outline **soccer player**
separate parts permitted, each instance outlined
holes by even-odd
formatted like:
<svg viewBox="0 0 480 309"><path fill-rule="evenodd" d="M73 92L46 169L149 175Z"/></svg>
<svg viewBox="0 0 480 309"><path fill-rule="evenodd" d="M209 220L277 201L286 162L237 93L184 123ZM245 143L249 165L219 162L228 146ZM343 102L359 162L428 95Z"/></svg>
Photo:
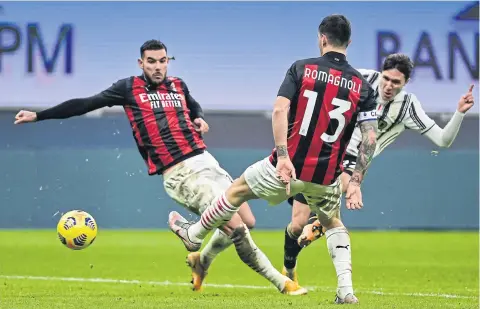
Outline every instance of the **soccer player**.
<svg viewBox="0 0 480 309"><path fill-rule="evenodd" d="M379 137L374 157L378 155L400 135L406 129L414 130L430 139L434 144L440 147L450 147L457 135L465 114L475 104L472 92L473 84L459 100L457 109L453 116L442 130L424 111L419 100L414 94L406 92L403 88L408 82L414 66L409 57L403 54L391 54L385 60L382 67L382 72L377 72L373 70L359 70L372 86L376 94ZM292 213L292 219L285 231L284 256L284 266L282 272L293 280L298 282L296 267L297 258L302 248L306 246L323 235L324 229L318 219L310 224L306 224L312 216L306 200L303 195L299 194L289 200L294 199ZM347 153L343 162L344 171L341 175L342 187L344 193L355 167L361 138L360 128L356 128L347 149Z"/></svg>
<svg viewBox="0 0 480 309"><path fill-rule="evenodd" d="M137 61L144 74L119 80L106 90L92 97L70 100L38 113L22 110L15 117L15 124L73 117L104 107L123 106L130 123L138 149L148 168L148 175L163 175L164 185L167 194L174 200L196 214L202 213L212 202L214 198L222 193L233 181L227 172L223 170L213 156L206 151L206 146L200 133L208 132L208 124L204 121L202 109L192 96L185 82L177 77L167 76L168 59L166 46L161 41L151 40L144 43L140 49L141 58ZM307 291L277 271L263 253L258 249L248 233L236 234L234 228L244 224L253 225L254 218L247 204L243 204L240 211L218 226L223 232L217 232L207 247L211 245L213 251L234 243L238 254L244 262L271 282L284 294L295 295L305 294ZM192 251L198 250L201 244L190 242L188 249Z"/></svg>
<svg viewBox="0 0 480 309"><path fill-rule="evenodd" d="M357 163L347 190L347 209L361 209L362 205L360 186L376 147L377 119L375 109L374 91L360 73L351 67L346 60L346 49L350 42L351 30L349 21L343 15L330 15L323 19L318 29L318 37L321 57L296 61L287 72L277 96L272 117L273 133L276 147L270 156L252 165L219 197L218 201L210 206L202 213L200 221L191 225L177 213L172 214L176 219L169 222L171 228L183 242L193 241L201 242L209 232L224 221L229 220L244 202L258 197L275 205L298 193L303 193L307 200L311 210L318 214L321 224L326 227L328 249L338 276L338 287L335 303L359 303L353 292L351 269L350 237L339 217L341 190L339 176L341 172L341 163L356 122L360 128L362 140L358 155ZM247 233L247 229L241 226L240 233Z"/></svg>

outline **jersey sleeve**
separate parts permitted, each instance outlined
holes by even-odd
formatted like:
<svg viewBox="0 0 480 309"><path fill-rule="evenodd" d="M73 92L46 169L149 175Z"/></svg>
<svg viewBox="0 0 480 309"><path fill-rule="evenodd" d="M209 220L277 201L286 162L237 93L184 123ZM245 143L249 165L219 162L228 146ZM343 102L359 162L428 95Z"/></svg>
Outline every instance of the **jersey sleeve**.
<svg viewBox="0 0 480 309"><path fill-rule="evenodd" d="M190 111L189 115L191 120L195 119L200 118L204 119L204 115L203 110L199 103L194 99L189 90L186 84L182 79L181 82L182 89L184 93L187 106Z"/></svg>
<svg viewBox="0 0 480 309"><path fill-rule="evenodd" d="M96 95L92 97L98 106L105 107L120 106L124 105L127 91L127 79L122 79L112 84L112 86Z"/></svg>
<svg viewBox="0 0 480 309"><path fill-rule="evenodd" d="M123 105L125 101L126 85L126 80L120 80L112 85L112 86L96 95L89 97L72 99L59 104L51 108L41 111L37 113L37 120L58 119L64 119L85 114L94 110L106 107L111 107L115 105Z"/></svg>
<svg viewBox="0 0 480 309"><path fill-rule="evenodd" d="M418 99L414 94L410 94L410 105L408 111L404 117L403 122L406 128L414 130L419 132L423 134L430 130L435 124L435 121L428 116L425 112L420 103Z"/></svg>
<svg viewBox="0 0 480 309"><path fill-rule="evenodd" d="M277 96L281 96L286 98L290 100L292 100L298 90L299 80L297 69L297 64L295 61L288 70L278 92Z"/></svg>
<svg viewBox="0 0 480 309"><path fill-rule="evenodd" d="M357 122L359 123L364 121L375 120L377 119L376 108L376 103L374 91L370 85L367 87L363 87L360 101L358 105L358 111Z"/></svg>
<svg viewBox="0 0 480 309"><path fill-rule="evenodd" d="M357 69L357 70L369 84L373 84L379 77L380 76L380 72L376 71L377 70L365 69Z"/></svg>

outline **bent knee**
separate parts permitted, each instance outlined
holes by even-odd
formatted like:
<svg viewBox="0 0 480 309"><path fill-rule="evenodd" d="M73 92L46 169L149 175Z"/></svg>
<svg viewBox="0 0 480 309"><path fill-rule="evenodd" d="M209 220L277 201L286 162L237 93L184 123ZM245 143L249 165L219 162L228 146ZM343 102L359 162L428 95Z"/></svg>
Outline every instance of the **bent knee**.
<svg viewBox="0 0 480 309"><path fill-rule="evenodd" d="M345 228L344 224L343 223L339 218L333 217L333 218L320 220L321 225L327 230L335 228Z"/></svg>
<svg viewBox="0 0 480 309"><path fill-rule="evenodd" d="M302 233L304 226L307 225L300 222L299 222L292 221L289 226L289 230L290 234L296 237L299 237Z"/></svg>

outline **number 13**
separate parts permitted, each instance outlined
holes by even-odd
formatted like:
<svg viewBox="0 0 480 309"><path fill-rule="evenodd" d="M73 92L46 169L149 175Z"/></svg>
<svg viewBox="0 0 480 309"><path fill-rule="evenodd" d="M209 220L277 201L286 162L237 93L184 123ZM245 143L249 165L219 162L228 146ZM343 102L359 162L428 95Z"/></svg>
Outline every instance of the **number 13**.
<svg viewBox="0 0 480 309"><path fill-rule="evenodd" d="M332 143L336 141L345 126L345 118L344 113L350 110L351 102L342 99L334 98L331 103L333 105L339 107L332 110L328 113L330 119L335 119L338 121L338 125L333 135L330 135L325 132L321 135L321 139L326 142ZM308 129L311 122L313 113L317 98L318 94L317 92L309 90L304 90L303 96L308 98L307 104L303 120L300 129L300 135L305 136L307 135Z"/></svg>

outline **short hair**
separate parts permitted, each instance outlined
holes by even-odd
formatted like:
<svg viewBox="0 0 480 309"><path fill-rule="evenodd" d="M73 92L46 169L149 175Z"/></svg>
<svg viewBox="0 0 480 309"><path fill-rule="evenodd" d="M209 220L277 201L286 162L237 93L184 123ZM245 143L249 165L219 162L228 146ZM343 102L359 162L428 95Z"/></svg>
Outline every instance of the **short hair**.
<svg viewBox="0 0 480 309"><path fill-rule="evenodd" d="M336 47L345 47L347 46L351 36L351 25L348 19L344 15L334 14L328 16L323 19L318 28L318 32L326 36L330 44Z"/></svg>
<svg viewBox="0 0 480 309"><path fill-rule="evenodd" d="M165 52L167 52L167 48L165 44L158 40L153 40L153 39L145 42L140 48L140 52L142 59L145 51L150 50L165 50Z"/></svg>
<svg viewBox="0 0 480 309"><path fill-rule="evenodd" d="M383 71L392 69L396 69L402 73L403 73L406 81L410 78L412 71L414 67L414 63L412 61L407 55L399 53L394 53L396 54L391 54L387 56L383 63L382 70Z"/></svg>

